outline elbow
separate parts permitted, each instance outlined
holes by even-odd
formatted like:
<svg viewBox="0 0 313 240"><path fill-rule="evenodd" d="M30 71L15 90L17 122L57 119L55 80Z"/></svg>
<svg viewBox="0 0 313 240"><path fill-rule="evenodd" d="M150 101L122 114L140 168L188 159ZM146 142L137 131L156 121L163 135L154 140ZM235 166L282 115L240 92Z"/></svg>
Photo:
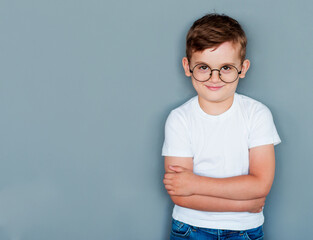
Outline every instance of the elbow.
<svg viewBox="0 0 313 240"><path fill-rule="evenodd" d="M259 190L256 195L256 198L263 198L267 196L269 192L270 191L263 190Z"/></svg>
<svg viewBox="0 0 313 240"><path fill-rule="evenodd" d="M265 198L270 192L271 186L267 187L263 190L263 194Z"/></svg>
<svg viewBox="0 0 313 240"><path fill-rule="evenodd" d="M171 196L171 200L172 200L174 204L182 207L185 207L184 198L179 196Z"/></svg>
<svg viewBox="0 0 313 240"><path fill-rule="evenodd" d="M267 196L269 193L271 189L273 181L273 179L269 178L254 176L255 181L254 184L254 189L253 193L254 197L258 198L262 198Z"/></svg>
<svg viewBox="0 0 313 240"><path fill-rule="evenodd" d="M265 197L270 193L271 185L273 184L262 184L264 185L260 186L258 192L259 198Z"/></svg>

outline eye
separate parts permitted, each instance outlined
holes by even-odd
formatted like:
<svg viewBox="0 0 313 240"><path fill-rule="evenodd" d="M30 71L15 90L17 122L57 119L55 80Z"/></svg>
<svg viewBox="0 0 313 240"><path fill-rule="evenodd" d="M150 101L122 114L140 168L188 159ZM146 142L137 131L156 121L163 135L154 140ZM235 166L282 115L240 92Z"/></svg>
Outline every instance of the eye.
<svg viewBox="0 0 313 240"><path fill-rule="evenodd" d="M227 65L224 66L220 69L223 71L228 71L232 69L232 67Z"/></svg>
<svg viewBox="0 0 313 240"><path fill-rule="evenodd" d="M230 65L226 65L224 66L220 69L220 73L223 74L232 74L236 72L234 67Z"/></svg>
<svg viewBox="0 0 313 240"><path fill-rule="evenodd" d="M211 69L207 66L208 65L202 64L204 65L200 64L202 65L198 65L197 68L199 71L207 71Z"/></svg>

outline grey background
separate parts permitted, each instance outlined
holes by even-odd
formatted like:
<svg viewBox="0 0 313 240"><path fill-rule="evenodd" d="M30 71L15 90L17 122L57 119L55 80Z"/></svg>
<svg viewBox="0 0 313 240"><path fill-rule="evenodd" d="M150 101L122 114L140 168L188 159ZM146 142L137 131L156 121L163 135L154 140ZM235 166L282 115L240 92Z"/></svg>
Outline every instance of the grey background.
<svg viewBox="0 0 313 240"><path fill-rule="evenodd" d="M272 111L282 143L276 147L277 165L275 182L266 203L264 228L267 239L310 239L312 235L313 194L311 181L312 161L312 112L313 14L313 3L309 1L246 1L242 0L190 1L184 0L160 1L40 0L0 0L0 163L0 240L7 240L67 240L104 239L153 240L168 239L172 205L162 185L163 161L161 155L164 133L164 123L169 112L196 94L188 78L184 76L180 61L184 54L185 35L194 20L209 12L225 13L237 19L242 25L248 36L248 57L251 61L251 67L245 79L240 82L238 92L254 98L266 104Z"/></svg>

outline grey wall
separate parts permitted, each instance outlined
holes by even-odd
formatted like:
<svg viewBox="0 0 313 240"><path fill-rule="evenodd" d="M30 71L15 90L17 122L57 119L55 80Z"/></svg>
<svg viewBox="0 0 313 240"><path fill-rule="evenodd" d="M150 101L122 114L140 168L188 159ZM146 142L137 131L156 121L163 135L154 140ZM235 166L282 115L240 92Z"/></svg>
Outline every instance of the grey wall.
<svg viewBox="0 0 313 240"><path fill-rule="evenodd" d="M184 54L184 41L185 35L192 22L206 13L214 11L228 14L241 22L249 38L248 57L252 64L245 80L241 81L238 91L266 103L272 111L282 142L276 149L277 163L276 178L271 192L267 199L265 212L266 220L264 228L267 239L310 239L312 235L313 194L311 180L313 148L311 124L313 120L312 108L313 20L313 3L309 1L269 1L219 0L213 1L161 0L157 1L43 0L0 0L0 219L0 240L67 240L104 239L153 240L168 239L172 205L162 185L163 165L161 150L164 134L164 124L169 111L196 94L189 80L184 77L180 61Z"/></svg>

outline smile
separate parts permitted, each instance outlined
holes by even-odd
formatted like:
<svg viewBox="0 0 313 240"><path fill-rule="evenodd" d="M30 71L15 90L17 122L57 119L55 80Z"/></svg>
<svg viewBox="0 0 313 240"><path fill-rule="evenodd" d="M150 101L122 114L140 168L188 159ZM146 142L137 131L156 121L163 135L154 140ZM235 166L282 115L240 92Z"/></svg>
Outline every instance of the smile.
<svg viewBox="0 0 313 240"><path fill-rule="evenodd" d="M208 89L212 91L216 91L222 88L224 86L207 86L205 85Z"/></svg>

